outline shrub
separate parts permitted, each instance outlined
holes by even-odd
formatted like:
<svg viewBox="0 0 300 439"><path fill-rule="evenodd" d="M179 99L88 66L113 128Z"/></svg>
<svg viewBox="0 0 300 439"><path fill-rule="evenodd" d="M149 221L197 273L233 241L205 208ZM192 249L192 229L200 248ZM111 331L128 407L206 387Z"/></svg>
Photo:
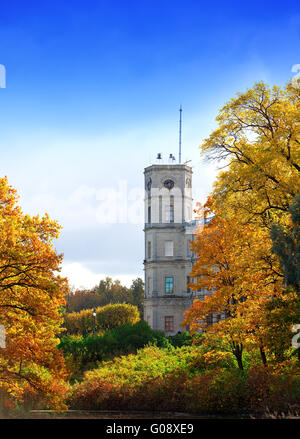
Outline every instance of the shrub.
<svg viewBox="0 0 300 439"><path fill-rule="evenodd" d="M109 304L103 307L96 308L96 317L94 318L92 309L83 310L77 313L66 313L64 316L64 325L68 334L75 334L86 335L94 332L109 330L126 323L134 324L140 320L138 308L135 306L123 303L117 304Z"/></svg>
<svg viewBox="0 0 300 439"><path fill-rule="evenodd" d="M249 396L249 410L253 412L262 412L268 409L278 411L276 410L287 411L292 406L300 407L300 378L299 373L294 375L289 373L281 374L280 375L273 370L259 367L250 371L246 385Z"/></svg>
<svg viewBox="0 0 300 439"><path fill-rule="evenodd" d="M150 343L164 348L170 344L162 331L152 330L146 322L141 321L133 325L128 323L120 326L101 335L93 335L80 338L68 335L62 338L58 347L63 350L66 359L69 366L69 370L73 373L73 377L79 378L78 372L91 368L95 368L100 361L111 359L115 357L129 353L134 353L139 349Z"/></svg>
<svg viewBox="0 0 300 439"><path fill-rule="evenodd" d="M300 381L299 368L294 367L293 373L275 370L270 367L256 368L249 371L240 371L231 358L227 357L230 353L222 352L208 352L205 346L185 346L175 349L170 343L168 347L162 348L155 346L148 346L134 354L120 357L108 362L102 362L96 370L86 372L83 381L74 385L68 401L72 409L90 409L173 410L204 414L264 413L268 411L279 411L299 410L300 404Z"/></svg>
<svg viewBox="0 0 300 439"><path fill-rule="evenodd" d="M185 332L180 333L180 332L173 336L169 336L168 339L171 344L175 347L188 346L192 345L193 336L188 332L185 331Z"/></svg>
<svg viewBox="0 0 300 439"><path fill-rule="evenodd" d="M186 384L185 391L185 406L188 411L198 413L235 413L243 411L247 405L247 401L245 387L246 375L237 368L230 370L216 367L203 372L189 379Z"/></svg>
<svg viewBox="0 0 300 439"><path fill-rule="evenodd" d="M159 394L161 399L165 401L165 408L170 398L168 392L164 393L165 386L169 386L175 394L178 390L174 386L175 381L183 383L182 376L188 372L190 364L197 355L197 348L193 347L189 347L175 348L171 346L164 348L159 348L156 346L148 346L135 354L131 354L117 358L112 361L101 363L97 369L86 372L83 382L74 385L69 401L71 408L79 409L83 408L98 409L110 408L120 409L124 404L128 407L144 408L152 406L154 408ZM102 393L106 388L105 395L105 399Z"/></svg>

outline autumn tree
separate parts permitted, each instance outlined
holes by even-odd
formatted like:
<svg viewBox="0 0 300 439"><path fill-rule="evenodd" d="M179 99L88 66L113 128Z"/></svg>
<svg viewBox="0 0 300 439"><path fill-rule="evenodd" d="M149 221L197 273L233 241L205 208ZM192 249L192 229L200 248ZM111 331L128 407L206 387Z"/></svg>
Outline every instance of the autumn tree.
<svg viewBox="0 0 300 439"><path fill-rule="evenodd" d="M105 304L112 303L117 303L128 302L129 297L130 293L129 289L121 284L120 280L113 281L108 275L105 279L100 281L99 285L95 288L95 292L104 298Z"/></svg>
<svg viewBox="0 0 300 439"><path fill-rule="evenodd" d="M222 161L225 167L218 175L210 201L213 205L214 219L194 241L194 250L199 259L191 273L197 280L194 288L208 288L212 294L201 303L196 300L186 319L197 327L205 322L204 317L213 312L218 312L223 308L228 319L205 330L230 336L234 342L233 349L238 345L238 353L242 350L246 340L248 350L252 344L260 347L262 359L266 363L265 346L270 350L270 334L267 330L268 326L268 306L275 303L283 292L283 280L286 275L287 254L278 256L287 250L277 240L277 252L272 252L276 244L270 233L276 223L277 239L280 231L284 234L289 226L289 210L295 196L300 189L300 88L290 83L283 89L276 87L271 88L263 83L257 83L253 88L231 100L220 110L217 120L219 126L202 144L202 152L208 160ZM297 265L297 256L295 252L290 254L289 265ZM273 342L280 344L280 337L273 337Z"/></svg>
<svg viewBox="0 0 300 439"><path fill-rule="evenodd" d="M118 280L113 281L108 275L106 278L101 280L97 286L89 290L85 289L78 289L67 296L67 312L80 312L81 310L95 308L116 303L125 303L137 306L142 318L143 314L144 283L139 277L133 280L131 285L129 288L121 284L122 283Z"/></svg>
<svg viewBox="0 0 300 439"><path fill-rule="evenodd" d="M64 379L65 375L63 358L60 351L56 347L58 341L57 336L61 330L62 317L60 312L65 302L64 298L68 289L67 281L58 274L60 270L63 255L58 255L53 246L53 240L58 237L60 226L47 215L43 217L24 215L19 205L17 193L8 183L6 178L1 178L0 183L0 323L5 326L6 336L6 347L0 350L0 390L15 398L20 399L24 393L41 397L48 406L61 407L61 399L65 390Z"/></svg>
<svg viewBox="0 0 300 439"><path fill-rule="evenodd" d="M85 289L80 288L72 290L66 298L66 313L80 312L82 310L95 308L101 306L105 306L106 302L102 296L96 293L95 288L91 289Z"/></svg>
<svg viewBox="0 0 300 439"><path fill-rule="evenodd" d="M269 225L279 217L286 216L291 202L299 191L300 181L300 88L290 83L283 89L275 86L271 88L263 83L257 83L254 87L232 99L221 109L216 119L219 126L204 142L202 146L202 152L208 160L225 161L228 165L226 170L220 173L215 184L214 195L217 207L225 214L238 215L241 222L256 222L265 227Z"/></svg>
<svg viewBox="0 0 300 439"><path fill-rule="evenodd" d="M144 295L144 282L141 278L137 278L132 281L132 282L130 289L132 297L132 302L129 302L133 305L137 306L138 309L141 317L141 319L143 319L144 313L143 307Z"/></svg>
<svg viewBox="0 0 300 439"><path fill-rule="evenodd" d="M293 288L298 294L300 300L300 195L298 194L292 203L289 208L290 217L290 223L285 228L280 224L276 223L272 225L271 236L273 244L272 246L272 250L279 258L282 269L283 269L285 285Z"/></svg>
<svg viewBox="0 0 300 439"><path fill-rule="evenodd" d="M201 233L197 235L191 244L191 248L197 258L190 274L193 281L188 285L196 292L200 290L207 293L204 300L196 299L192 307L186 313L186 319L184 323L189 325L192 331L201 329L209 333L217 334L226 340L237 360L239 367L243 368L242 356L244 348L252 345L260 350L263 362L266 362L263 332L264 324L259 315L269 298L281 291L281 278L278 274L276 258L265 260L265 248L269 246L270 237L264 232L257 233L253 225L242 225L236 217L229 220L215 215L213 219L205 225ZM223 319L215 324L208 323L207 317L211 315L222 315ZM213 207L211 199L205 206Z"/></svg>
<svg viewBox="0 0 300 439"><path fill-rule="evenodd" d="M294 349L291 345L291 340L292 334L291 329L294 323L299 323L300 309L299 299L296 292L289 288L283 290L279 296L268 302L262 316L265 320L265 331L264 338L265 346L277 362L283 362L291 356L297 355L300 361L300 349Z"/></svg>

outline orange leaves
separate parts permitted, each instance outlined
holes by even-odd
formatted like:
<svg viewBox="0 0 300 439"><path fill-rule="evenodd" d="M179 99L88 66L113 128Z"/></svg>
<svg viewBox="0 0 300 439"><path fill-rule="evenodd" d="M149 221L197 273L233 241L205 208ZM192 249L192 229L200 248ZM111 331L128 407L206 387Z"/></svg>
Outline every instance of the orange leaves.
<svg viewBox="0 0 300 439"><path fill-rule="evenodd" d="M281 280L278 262L275 257L270 254L271 241L267 232L250 224L243 226L236 217L222 217L216 213L214 218L207 224L191 245L192 249L197 257L190 276L195 281L190 283L190 287L195 291L202 289L210 293L205 296L205 300L195 300L193 306L186 312L184 324L190 325L192 331L203 329L209 333L221 335L236 349L236 344L260 343L261 332L259 328L262 324L264 307L270 298L281 291ZM226 319L212 325L207 325L207 317L213 314L222 314ZM214 205L211 198L207 204Z"/></svg>
<svg viewBox="0 0 300 439"><path fill-rule="evenodd" d="M220 172L214 185L214 190L204 207L209 214L215 214L214 218L196 238L192 244L192 250L198 258L190 275L195 281L188 286L195 291L202 289L212 293L211 297L207 296L202 303L195 302L193 306L186 314L186 322L193 330L202 329L219 334L230 339L235 352L239 352L239 362L244 346L254 345L263 351L265 346L272 348L270 341L271 334L274 341L274 352L283 352L290 340L284 342L279 331L273 331L269 324L271 316L267 309L270 302L276 302L275 298L282 298L283 273L278 256L273 253L270 232L274 224L280 224L285 230L289 223L289 207L296 194L300 192L300 134L299 125L300 103L300 88L289 84L283 89L278 87L269 88L265 83L257 83L252 88L232 99L221 109L217 118L219 126L202 144L202 151L209 160L224 160L228 166ZM227 320L207 328L206 317L223 309ZM289 319L294 314L290 312ZM282 318L282 325L286 326Z"/></svg>
<svg viewBox="0 0 300 439"><path fill-rule="evenodd" d="M57 275L63 257L57 254L52 245L52 240L58 236L60 226L47 215L41 218L24 215L17 203L18 198L15 190L9 186L6 178L0 180L0 320L6 330L6 349L1 349L0 372L1 384L3 388L14 389L14 397L21 397L26 385L35 389L42 369L48 377L40 388L40 393L49 393L48 401L54 393L51 382L52 376L62 380L65 374L64 369L63 358L56 348L56 337L61 331L62 318L59 313L59 307L65 303L65 296L68 289L67 280Z"/></svg>

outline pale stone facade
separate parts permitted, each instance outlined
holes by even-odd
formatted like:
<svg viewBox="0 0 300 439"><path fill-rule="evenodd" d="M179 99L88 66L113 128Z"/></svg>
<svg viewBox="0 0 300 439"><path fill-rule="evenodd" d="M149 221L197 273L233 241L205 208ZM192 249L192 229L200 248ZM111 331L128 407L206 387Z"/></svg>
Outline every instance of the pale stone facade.
<svg viewBox="0 0 300 439"><path fill-rule="evenodd" d="M190 250L189 243L193 238L193 234L195 222L192 218L193 207L192 202L192 168L184 164L174 164L170 165L157 164L147 167L144 172L145 180L145 257L144 261L145 281L144 318L153 329L163 330L169 335L173 335L188 328L180 326L183 320L183 314L192 304L193 297L187 286L189 274L192 268L193 256Z"/></svg>

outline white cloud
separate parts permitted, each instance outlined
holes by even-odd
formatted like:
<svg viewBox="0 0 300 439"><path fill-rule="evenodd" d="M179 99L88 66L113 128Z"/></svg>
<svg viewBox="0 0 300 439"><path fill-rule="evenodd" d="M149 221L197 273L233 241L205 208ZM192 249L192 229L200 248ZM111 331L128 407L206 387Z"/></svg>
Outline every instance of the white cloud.
<svg viewBox="0 0 300 439"><path fill-rule="evenodd" d="M139 276L136 274L122 274L115 276L109 276L109 274L98 273L94 273L87 268L82 264L78 262L67 263L65 262L62 266L61 275L68 278L71 287L73 286L76 288L91 288L100 283L100 279L105 279L106 275L110 277L114 280L120 280L121 284L130 287L132 281Z"/></svg>

